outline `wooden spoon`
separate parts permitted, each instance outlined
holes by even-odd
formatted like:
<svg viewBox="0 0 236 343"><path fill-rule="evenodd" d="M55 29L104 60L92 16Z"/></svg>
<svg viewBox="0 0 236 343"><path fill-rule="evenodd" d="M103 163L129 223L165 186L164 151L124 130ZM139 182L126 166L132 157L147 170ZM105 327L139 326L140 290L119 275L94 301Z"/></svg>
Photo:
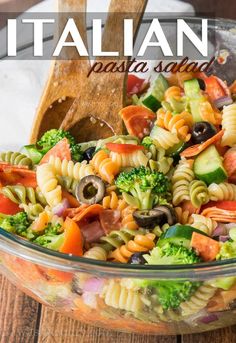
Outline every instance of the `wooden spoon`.
<svg viewBox="0 0 236 343"><path fill-rule="evenodd" d="M81 72L76 75L76 99L66 103L64 108L60 107L61 112L53 110L54 106L48 110L46 105L41 111L41 120L38 113L35 123L39 122L38 127L36 124L30 141L34 142L47 130L49 126L47 122L50 121L50 127L57 127L60 120L62 121L61 128L69 131L74 135L78 142L107 137L114 134L120 134L124 131L122 121L117 112L124 106L127 73L111 73L93 74L87 79L88 69L87 61L80 60L77 62L80 68L82 62ZM127 2L127 0L112 0L109 8L109 12L103 35L103 50L112 51L122 51L124 42L123 31L123 19L126 17L134 19L134 35L137 31L146 5L146 0L139 0ZM122 55L118 58L112 58L115 62L128 61ZM59 76L61 82L69 76L64 73ZM68 5L75 0L60 0L64 3ZM100 62L108 63L109 59L99 59ZM44 98L49 93L46 89ZM86 31L85 24L83 29ZM51 94L54 96L53 89ZM50 80L50 88L52 83Z"/></svg>
<svg viewBox="0 0 236 343"><path fill-rule="evenodd" d="M65 60L53 60L50 71L48 80L41 98L34 121L31 133L30 142L34 143L41 137L44 132L53 128L59 128L65 116L79 92L81 88L80 82L86 81L86 76L90 66L88 58L79 58L74 48L69 49L64 49L66 52ZM58 0L59 20L59 34L61 34L65 26L66 18L66 12L70 12L71 17L74 11L75 13L74 19L85 44L87 35L86 28L86 0Z"/></svg>

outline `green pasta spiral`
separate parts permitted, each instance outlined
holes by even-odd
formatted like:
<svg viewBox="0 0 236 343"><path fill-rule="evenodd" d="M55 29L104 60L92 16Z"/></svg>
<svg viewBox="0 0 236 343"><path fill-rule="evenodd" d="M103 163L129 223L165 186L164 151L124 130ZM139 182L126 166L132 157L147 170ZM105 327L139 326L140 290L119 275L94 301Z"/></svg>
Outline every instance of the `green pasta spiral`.
<svg viewBox="0 0 236 343"><path fill-rule="evenodd" d="M190 199L194 207L198 208L207 203L208 201L209 203L209 192L207 186L203 181L195 180L190 183L190 190L189 188L190 195Z"/></svg>
<svg viewBox="0 0 236 343"><path fill-rule="evenodd" d="M40 204L39 203L35 204L34 204L28 203L30 204L23 204L19 206L26 212L29 219L32 220L36 220L34 219L38 218L39 214L43 212L44 211L44 207Z"/></svg>
<svg viewBox="0 0 236 343"><path fill-rule="evenodd" d="M110 251L114 249L118 248L122 245L127 243L134 237L139 234L144 234L144 230L137 230L123 229L119 229L121 230L116 230L112 231L106 236L100 238L101 245L106 251Z"/></svg>
<svg viewBox="0 0 236 343"><path fill-rule="evenodd" d="M13 165L26 166L31 167L32 165L33 164L31 159L25 155L21 153L17 152L7 151L9 152L1 152L0 155L0 161L9 163Z"/></svg>
<svg viewBox="0 0 236 343"><path fill-rule="evenodd" d="M33 187L25 187L20 185L17 185L13 186L9 186L3 187L0 192L12 201L18 204L28 204L26 203L36 204L38 203L44 206L48 205L45 199L45 198L38 188L36 189L31 188Z"/></svg>

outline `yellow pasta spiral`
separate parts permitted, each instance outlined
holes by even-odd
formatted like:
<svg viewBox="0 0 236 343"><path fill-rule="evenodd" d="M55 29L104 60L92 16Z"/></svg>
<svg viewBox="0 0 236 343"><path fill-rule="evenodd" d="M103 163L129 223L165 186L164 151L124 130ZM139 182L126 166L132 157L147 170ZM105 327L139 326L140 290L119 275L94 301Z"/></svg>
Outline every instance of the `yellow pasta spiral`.
<svg viewBox="0 0 236 343"><path fill-rule="evenodd" d="M111 151L110 156L113 162L115 162L120 168L123 167L134 167L147 166L148 162L148 159L144 152L140 150L129 153L120 153L112 152Z"/></svg>
<svg viewBox="0 0 236 343"><path fill-rule="evenodd" d="M201 231L202 231L210 236L211 236L217 225L217 222L210 218L208 218L202 215L196 214L192 214L193 222L191 225Z"/></svg>
<svg viewBox="0 0 236 343"><path fill-rule="evenodd" d="M157 114L157 120L156 124L161 127L168 130L173 133L177 134L178 138L181 140L187 141L191 138L191 134L189 133L191 125L192 125L192 117L190 113L186 112L181 112L183 113L173 115L170 111L165 111L162 109L160 109Z"/></svg>
<svg viewBox="0 0 236 343"><path fill-rule="evenodd" d="M193 180L194 178L194 174L192 168L187 160L182 160L184 161L180 161L174 172L172 179L173 205L175 206L179 205L182 201L186 200L190 200L190 195L189 190L190 184Z"/></svg>
<svg viewBox="0 0 236 343"><path fill-rule="evenodd" d="M192 297L188 301L184 302L180 305L181 310L182 308L182 313L184 316L188 316L192 314L195 314L201 310L206 306L208 302L213 296L217 289L209 285L203 285L199 287L199 288Z"/></svg>
<svg viewBox="0 0 236 343"><path fill-rule="evenodd" d="M191 213L187 210L183 210L182 207L175 207L175 211L177 216L178 223L186 225L184 224L191 224L193 221Z"/></svg>
<svg viewBox="0 0 236 343"><path fill-rule="evenodd" d="M229 146L231 147L236 144L236 103L233 103L233 104L226 106L223 109L222 122L222 129L224 130L224 134L222 138L221 145L224 146Z"/></svg>
<svg viewBox="0 0 236 343"><path fill-rule="evenodd" d="M113 279L108 281L108 284L105 285L101 296L104 300L105 304L112 307L116 309L125 310L129 312L136 313L138 313L143 307L144 306L141 300L141 295L138 291L130 289L128 289L120 284L120 282L116 280Z"/></svg>
<svg viewBox="0 0 236 343"><path fill-rule="evenodd" d="M58 185L58 181L56 177L56 170L54 166L49 164L43 164L39 166L38 165L36 173L37 181L39 188L46 200L49 205L49 206L53 207L60 203L62 200L62 193L61 186Z"/></svg>
<svg viewBox="0 0 236 343"><path fill-rule="evenodd" d="M114 261L123 263L127 263L132 254L136 253L137 252L143 252L151 250L155 245L154 240L156 236L152 233L149 233L145 235L135 235L134 240L130 240L127 244L123 245L110 253L108 257L110 259Z"/></svg>
<svg viewBox="0 0 236 343"><path fill-rule="evenodd" d="M111 195L108 195L103 198L102 205L104 209L109 209L116 210L118 207L119 203L119 199L117 195L113 190L110 194Z"/></svg>
<svg viewBox="0 0 236 343"><path fill-rule="evenodd" d="M176 133L173 133L167 130L162 128L163 127L158 127L159 135L155 137L154 141L158 148L159 147L160 147L166 150L175 145L179 143L179 140Z"/></svg>
<svg viewBox="0 0 236 343"><path fill-rule="evenodd" d="M234 201L236 200L236 185L229 183L224 182L224 183L217 184L215 183L210 184L208 188L210 197L210 200L215 201L227 200Z"/></svg>
<svg viewBox="0 0 236 343"><path fill-rule="evenodd" d="M85 161L81 163L77 162L76 164L75 162L66 160L66 159L62 160L58 157L50 156L49 163L50 165L54 166L57 175L64 177L69 177L75 180L79 181L84 177L90 175L94 175L94 171L92 166Z"/></svg>
<svg viewBox="0 0 236 343"><path fill-rule="evenodd" d="M190 187L189 191L190 195L190 199L194 207L199 208L203 205L209 202L209 194L207 186L203 181L197 180L195 180L190 183Z"/></svg>
<svg viewBox="0 0 236 343"><path fill-rule="evenodd" d="M116 176L119 172L119 165L111 159L107 153L103 150L100 150L100 151L96 153L90 163L94 168L96 172L100 175L103 180L109 182L107 183L112 183L113 179L114 181L115 174Z"/></svg>

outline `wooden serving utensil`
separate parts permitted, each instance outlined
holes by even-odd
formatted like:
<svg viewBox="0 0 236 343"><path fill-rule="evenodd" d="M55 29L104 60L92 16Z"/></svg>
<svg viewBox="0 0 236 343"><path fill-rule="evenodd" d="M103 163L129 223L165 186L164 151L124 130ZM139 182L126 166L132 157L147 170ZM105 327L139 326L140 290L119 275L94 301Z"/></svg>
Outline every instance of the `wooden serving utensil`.
<svg viewBox="0 0 236 343"><path fill-rule="evenodd" d="M59 128L65 116L79 92L82 84L86 81L86 76L89 70L90 66L88 58L78 58L75 48L66 48L66 55L64 60L53 60L51 66L48 80L42 95L33 124L31 132L30 142L34 143L41 137L44 132L53 128ZM65 26L66 20L66 12L73 16L73 12L75 12L74 19L85 45L87 41L86 22L86 0L58 0L59 22L58 32L61 34Z"/></svg>
<svg viewBox="0 0 236 343"><path fill-rule="evenodd" d="M56 96L55 93L55 88L52 87L55 80L55 65L42 99L31 136L31 142L35 142L45 131L53 127L57 128L60 126L62 129L70 131L79 142L108 137L114 134L120 134L124 131L122 121L118 114L119 110L123 107L126 93L126 85L127 73L110 73L92 74L88 78L88 61L80 59L76 61L67 61L67 72L65 72L63 61L56 61L62 66L62 74L59 75L60 70L56 74L62 84L64 80L71 77L71 70L68 66L69 62L77 67L73 71L78 70L78 73L74 79L76 86L72 83L68 84L69 86L73 85L74 90L69 89L71 95L73 91L75 96L71 96L58 111L58 105L53 104L51 109L52 99L59 99L58 94L60 89L60 99L65 88L60 87ZM136 34L146 6L146 0L139 0L127 2L127 0L111 0L109 12L102 39L102 43L103 51L120 51L120 56L116 58L111 58L113 62L120 63L129 59L122 56L124 40L123 27L123 20L125 17L134 19L134 35ZM65 5L69 6L75 0L59 0ZM107 64L111 59L102 58L96 61L102 62ZM84 22L83 34L86 35L86 26ZM85 1L80 1L80 4L85 5ZM49 93L51 96L50 100L47 99ZM63 97L67 95L64 92Z"/></svg>

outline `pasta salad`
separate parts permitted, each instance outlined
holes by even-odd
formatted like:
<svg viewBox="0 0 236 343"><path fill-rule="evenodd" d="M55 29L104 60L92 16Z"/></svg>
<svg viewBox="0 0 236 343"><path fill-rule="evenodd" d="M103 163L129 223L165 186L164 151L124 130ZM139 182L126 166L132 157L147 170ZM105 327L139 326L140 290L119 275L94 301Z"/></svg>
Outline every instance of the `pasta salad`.
<svg viewBox="0 0 236 343"><path fill-rule="evenodd" d="M126 134L78 144L70 133L59 129L48 130L35 145L26 145L18 152L0 152L0 227L7 231L48 249L85 258L124 264L161 265L201 263L236 257L236 101L236 82L230 86L215 76L189 73L177 73L165 78L161 73L151 84L130 74L128 82L128 104L117 115L121 116L126 130ZM222 283L178 282L137 280L133 285L123 279L121 283L110 280L104 288L101 295L107 305L137 313L148 302L151 307L157 295L159 316L164 318L166 312L178 309L187 316L201 310L214 295L218 287L228 289L236 283L235 277ZM124 292L132 300L124 302ZM174 319L174 312L168 312L168 318ZM147 289L151 290L151 298L147 298ZM144 290L141 297L139 289Z"/></svg>

